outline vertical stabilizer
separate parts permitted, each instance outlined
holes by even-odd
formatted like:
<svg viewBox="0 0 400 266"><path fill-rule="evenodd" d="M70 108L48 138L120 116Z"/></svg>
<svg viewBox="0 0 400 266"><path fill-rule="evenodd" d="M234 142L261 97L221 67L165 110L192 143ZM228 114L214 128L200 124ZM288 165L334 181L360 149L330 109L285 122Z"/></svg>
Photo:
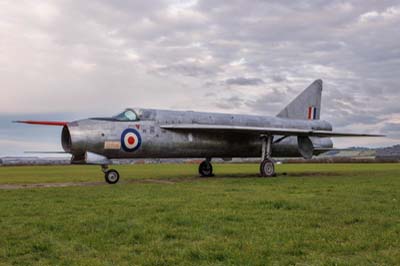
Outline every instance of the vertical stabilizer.
<svg viewBox="0 0 400 266"><path fill-rule="evenodd" d="M304 120L319 120L320 118L321 105L322 85L323 84L322 80L316 80L308 87L296 98L277 115L277 117L284 118Z"/></svg>

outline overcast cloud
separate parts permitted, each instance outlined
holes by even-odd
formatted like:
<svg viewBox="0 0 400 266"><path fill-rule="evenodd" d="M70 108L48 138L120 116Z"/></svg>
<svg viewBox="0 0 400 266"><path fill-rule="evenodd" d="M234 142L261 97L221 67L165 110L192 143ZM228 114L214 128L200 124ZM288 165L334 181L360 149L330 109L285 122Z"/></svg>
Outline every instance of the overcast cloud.
<svg viewBox="0 0 400 266"><path fill-rule="evenodd" d="M390 138L371 140L336 140L338 146L363 145L390 145L399 142L400 114L400 1L337 1L333 0L303 1L279 1L243 0L221 1L208 0L200 1L105 1L6 1L0 2L0 91L0 154L18 153L27 148L42 146L51 149L60 150L59 137L42 139L56 132L44 128L27 136L24 130L32 130L29 126L9 125L8 121L18 117L30 118L36 116L54 118L56 113L67 120L93 115L111 115L126 107L148 107L274 115L313 80L320 78L324 80L322 119L331 121L337 130L388 133Z"/></svg>

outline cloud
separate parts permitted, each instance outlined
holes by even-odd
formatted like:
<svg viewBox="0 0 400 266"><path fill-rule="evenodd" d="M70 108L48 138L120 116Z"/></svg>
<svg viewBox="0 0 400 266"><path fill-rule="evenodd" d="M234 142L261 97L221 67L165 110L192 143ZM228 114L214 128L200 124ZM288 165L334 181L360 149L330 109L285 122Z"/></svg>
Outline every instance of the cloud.
<svg viewBox="0 0 400 266"><path fill-rule="evenodd" d="M72 113L79 114L113 114L126 107L140 106L158 108L196 109L202 111L225 111L240 113L275 114L315 79L324 79L322 118L331 121L336 129L367 130L383 130L392 117L400 114L398 104L400 80L400 40L397 36L400 23L400 7L397 0L377 1L343 1L339 0L297 1L214 1L210 0L98 1L89 4L83 1L3 1L0 5L0 78L0 113L11 115L20 114ZM386 140L391 143L399 140Z"/></svg>
<svg viewBox="0 0 400 266"><path fill-rule="evenodd" d="M249 78L239 77L237 78L231 78L226 80L226 84L229 85L247 86L251 86L260 85L264 83L265 82L261 79L257 78Z"/></svg>
<svg viewBox="0 0 400 266"><path fill-rule="evenodd" d="M400 6L391 6L393 7L388 7L388 8L381 12L374 11L370 11L360 15L359 18L359 22L363 23L376 22L380 19L383 20L396 19L400 19Z"/></svg>
<svg viewBox="0 0 400 266"><path fill-rule="evenodd" d="M386 134L391 137L400 138L400 123L385 123L384 127L382 129L382 133Z"/></svg>

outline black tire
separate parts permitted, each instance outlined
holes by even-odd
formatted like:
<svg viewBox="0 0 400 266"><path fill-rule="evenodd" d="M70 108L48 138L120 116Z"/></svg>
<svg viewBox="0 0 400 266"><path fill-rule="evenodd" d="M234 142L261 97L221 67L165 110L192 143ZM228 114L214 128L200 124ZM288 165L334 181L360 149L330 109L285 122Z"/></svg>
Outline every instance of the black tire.
<svg viewBox="0 0 400 266"><path fill-rule="evenodd" d="M275 177L276 175L275 170L275 166L273 161L268 159L267 159L263 161L262 162L260 165L260 175L263 177Z"/></svg>
<svg viewBox="0 0 400 266"><path fill-rule="evenodd" d="M199 174L203 177L209 177L213 176L213 169L212 164L208 161L203 161L199 166Z"/></svg>
<svg viewBox="0 0 400 266"><path fill-rule="evenodd" d="M105 172L105 181L109 184L116 184L119 180L120 176L118 172L115 170L112 169Z"/></svg>

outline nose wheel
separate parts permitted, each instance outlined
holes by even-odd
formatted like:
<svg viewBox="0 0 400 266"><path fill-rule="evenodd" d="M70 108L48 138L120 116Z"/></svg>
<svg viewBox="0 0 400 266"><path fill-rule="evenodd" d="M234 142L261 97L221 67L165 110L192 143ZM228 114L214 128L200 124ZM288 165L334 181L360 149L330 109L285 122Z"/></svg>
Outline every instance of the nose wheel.
<svg viewBox="0 0 400 266"><path fill-rule="evenodd" d="M119 180L120 176L118 172L119 171L117 171L113 169L108 170L108 167L106 166L102 166L102 170L104 173L105 177L105 181L109 184L116 184Z"/></svg>
<svg viewBox="0 0 400 266"><path fill-rule="evenodd" d="M199 174L203 177L212 177L213 175L213 168L211 163L209 159L208 159L204 161L199 165Z"/></svg>

